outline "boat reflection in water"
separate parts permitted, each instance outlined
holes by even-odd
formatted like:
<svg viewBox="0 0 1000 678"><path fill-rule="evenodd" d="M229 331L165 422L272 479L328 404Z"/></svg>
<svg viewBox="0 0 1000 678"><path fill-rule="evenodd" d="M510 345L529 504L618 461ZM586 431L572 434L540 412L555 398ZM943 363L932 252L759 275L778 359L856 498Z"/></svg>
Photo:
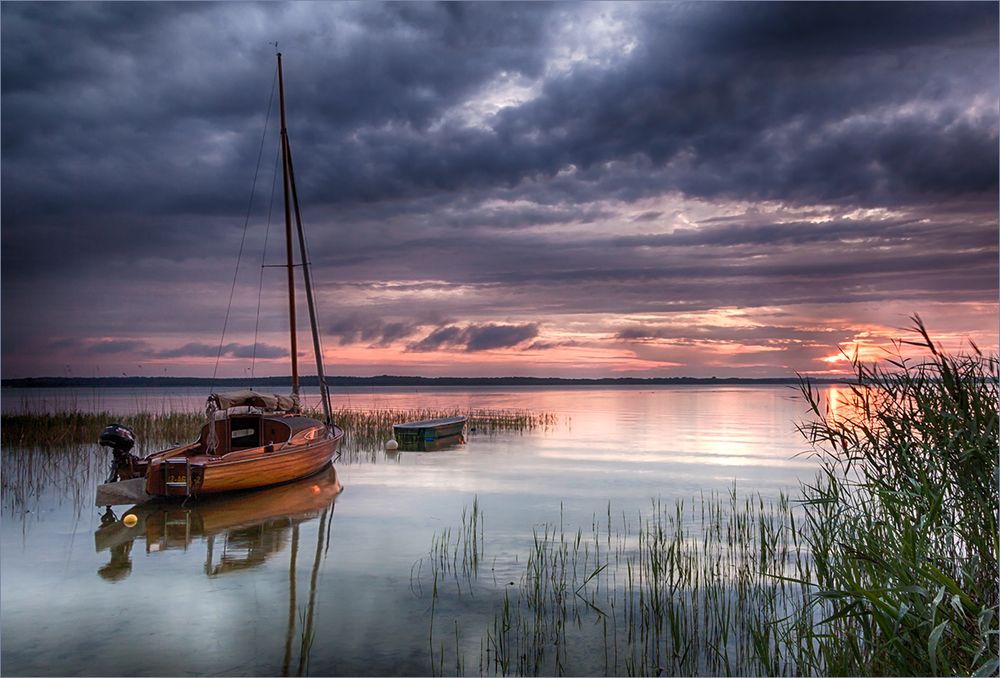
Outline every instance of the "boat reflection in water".
<svg viewBox="0 0 1000 678"><path fill-rule="evenodd" d="M146 553L187 548L196 538L207 541L207 556L204 568L205 574L211 577L256 566L283 550L299 524L325 515L342 489L337 477L335 468L331 466L317 475L288 484L257 491L212 497L185 504L164 500L151 501L134 507L118 518L112 513L105 514L104 523L94 534L96 552L111 550L111 561L97 572L102 578L113 581L124 579L132 572L131 553L134 542L144 540ZM220 545L222 553L215 553Z"/></svg>
<svg viewBox="0 0 1000 678"><path fill-rule="evenodd" d="M120 581L132 573L131 551L135 542L144 540L146 553L186 549L196 538L206 541L207 553L203 569L206 576L214 577L259 566L289 546L289 607L281 675L291 675L294 637L296 625L296 577L300 524L319 518L314 559L311 573L308 604L302 619L297 675L302 675L308 670L319 567L328 547L335 499L342 490L334 467L330 466L319 474L291 483L262 490L206 498L186 505L166 500L155 500L134 507L118 518L109 510L102 519L103 525L95 533L96 552L110 551L110 561L97 571L104 580Z"/></svg>

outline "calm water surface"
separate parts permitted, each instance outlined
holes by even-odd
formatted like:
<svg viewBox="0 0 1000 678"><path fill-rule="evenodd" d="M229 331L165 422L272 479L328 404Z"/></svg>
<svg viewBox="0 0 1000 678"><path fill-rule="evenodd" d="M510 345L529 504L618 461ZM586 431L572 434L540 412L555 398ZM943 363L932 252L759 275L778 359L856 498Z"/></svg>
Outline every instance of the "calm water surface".
<svg viewBox="0 0 1000 678"><path fill-rule="evenodd" d="M545 430L489 436L471 432L465 445L430 453L374 453L374 462L338 462L334 471L288 486L213 501L148 504L133 510L139 523L102 525L103 509L92 506L95 486L103 479L107 458L98 446L41 452L15 448L3 449L3 518L0 527L2 670L7 675L284 675L428 675L442 669L438 654L442 641L469 654L463 672L477 674L481 640L507 585L520 578L535 531L548 525L587 530L596 519L632 520L658 499L666 502L737 490L772 497L812 477L814 469L795 424L805 417L805 406L793 388L778 386L685 387L652 388L352 389L335 394L336 408L516 408L558 414L558 423ZM113 412L183 410L201 407L205 394L191 389L4 390L3 411L76 409ZM457 530L476 499L483 514L483 564L474 590L442 585L435 601L428 557L435 535ZM600 675L606 667L582 660L569 672ZM457 672L454 657L442 667L445 673Z"/></svg>

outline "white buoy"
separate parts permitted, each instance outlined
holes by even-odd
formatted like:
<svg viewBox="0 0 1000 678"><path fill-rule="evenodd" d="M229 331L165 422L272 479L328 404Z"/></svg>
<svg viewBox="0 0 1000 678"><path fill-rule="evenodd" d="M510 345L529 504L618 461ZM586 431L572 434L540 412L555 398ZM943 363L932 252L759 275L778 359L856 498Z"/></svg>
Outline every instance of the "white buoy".
<svg viewBox="0 0 1000 678"><path fill-rule="evenodd" d="M398 444L395 439L391 439L386 442L385 447L386 451L396 451L398 448Z"/></svg>

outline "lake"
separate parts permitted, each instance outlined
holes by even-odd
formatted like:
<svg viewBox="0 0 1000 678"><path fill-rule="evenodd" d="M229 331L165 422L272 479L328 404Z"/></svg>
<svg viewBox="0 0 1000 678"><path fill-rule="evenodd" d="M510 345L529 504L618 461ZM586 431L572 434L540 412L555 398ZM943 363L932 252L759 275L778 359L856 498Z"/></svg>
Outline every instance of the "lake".
<svg viewBox="0 0 1000 678"><path fill-rule="evenodd" d="M678 386L674 387L464 388L354 388L334 393L334 408L519 409L557 414L556 424L521 433L468 433L465 444L427 453L372 450L359 461L340 460L334 470L295 484L213 501L146 505L134 511L138 522L131 528L119 521L102 526L103 507L93 507L94 490L105 474L108 457L99 446L43 451L13 447L3 449L3 518L0 527L2 662L7 675L418 675L495 672L488 661L488 630L509 591L524 585L524 566L539 534L548 529L587 534L605 522L633 531L658 503L696 505L706 497L755 494L774 499L812 478L816 468L795 425L806 417L806 406L792 386ZM189 389L4 390L3 412L73 409L117 413L200 409L205 395ZM558 666L570 674L626 673L625 666L581 651ZM475 572L462 571L463 556L431 557L442 542L468 549L460 534L474 515ZM582 617L575 622L584 638L593 623ZM823 396L836 398L836 386L823 386ZM129 507L115 507L119 520Z"/></svg>

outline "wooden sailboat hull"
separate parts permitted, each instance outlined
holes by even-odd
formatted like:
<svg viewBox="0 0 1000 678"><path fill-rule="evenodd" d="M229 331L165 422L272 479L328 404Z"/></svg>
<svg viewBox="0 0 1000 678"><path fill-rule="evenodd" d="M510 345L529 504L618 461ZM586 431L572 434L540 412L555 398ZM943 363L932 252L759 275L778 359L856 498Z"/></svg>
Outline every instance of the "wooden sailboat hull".
<svg viewBox="0 0 1000 678"><path fill-rule="evenodd" d="M288 442L229 452L221 456L200 455L201 447L187 446L159 453L150 458L146 476L145 490L150 495L162 497L211 495L266 487L286 483L314 475L330 464L344 436L344 432L336 426L327 427L315 421L315 428L298 430Z"/></svg>
<svg viewBox="0 0 1000 678"><path fill-rule="evenodd" d="M245 459L233 461L206 462L204 466L204 479L198 490L198 494L212 494L249 489L284 483L314 475L330 464L343 436L342 430L338 437L302 447L289 452L277 452L254 459Z"/></svg>

